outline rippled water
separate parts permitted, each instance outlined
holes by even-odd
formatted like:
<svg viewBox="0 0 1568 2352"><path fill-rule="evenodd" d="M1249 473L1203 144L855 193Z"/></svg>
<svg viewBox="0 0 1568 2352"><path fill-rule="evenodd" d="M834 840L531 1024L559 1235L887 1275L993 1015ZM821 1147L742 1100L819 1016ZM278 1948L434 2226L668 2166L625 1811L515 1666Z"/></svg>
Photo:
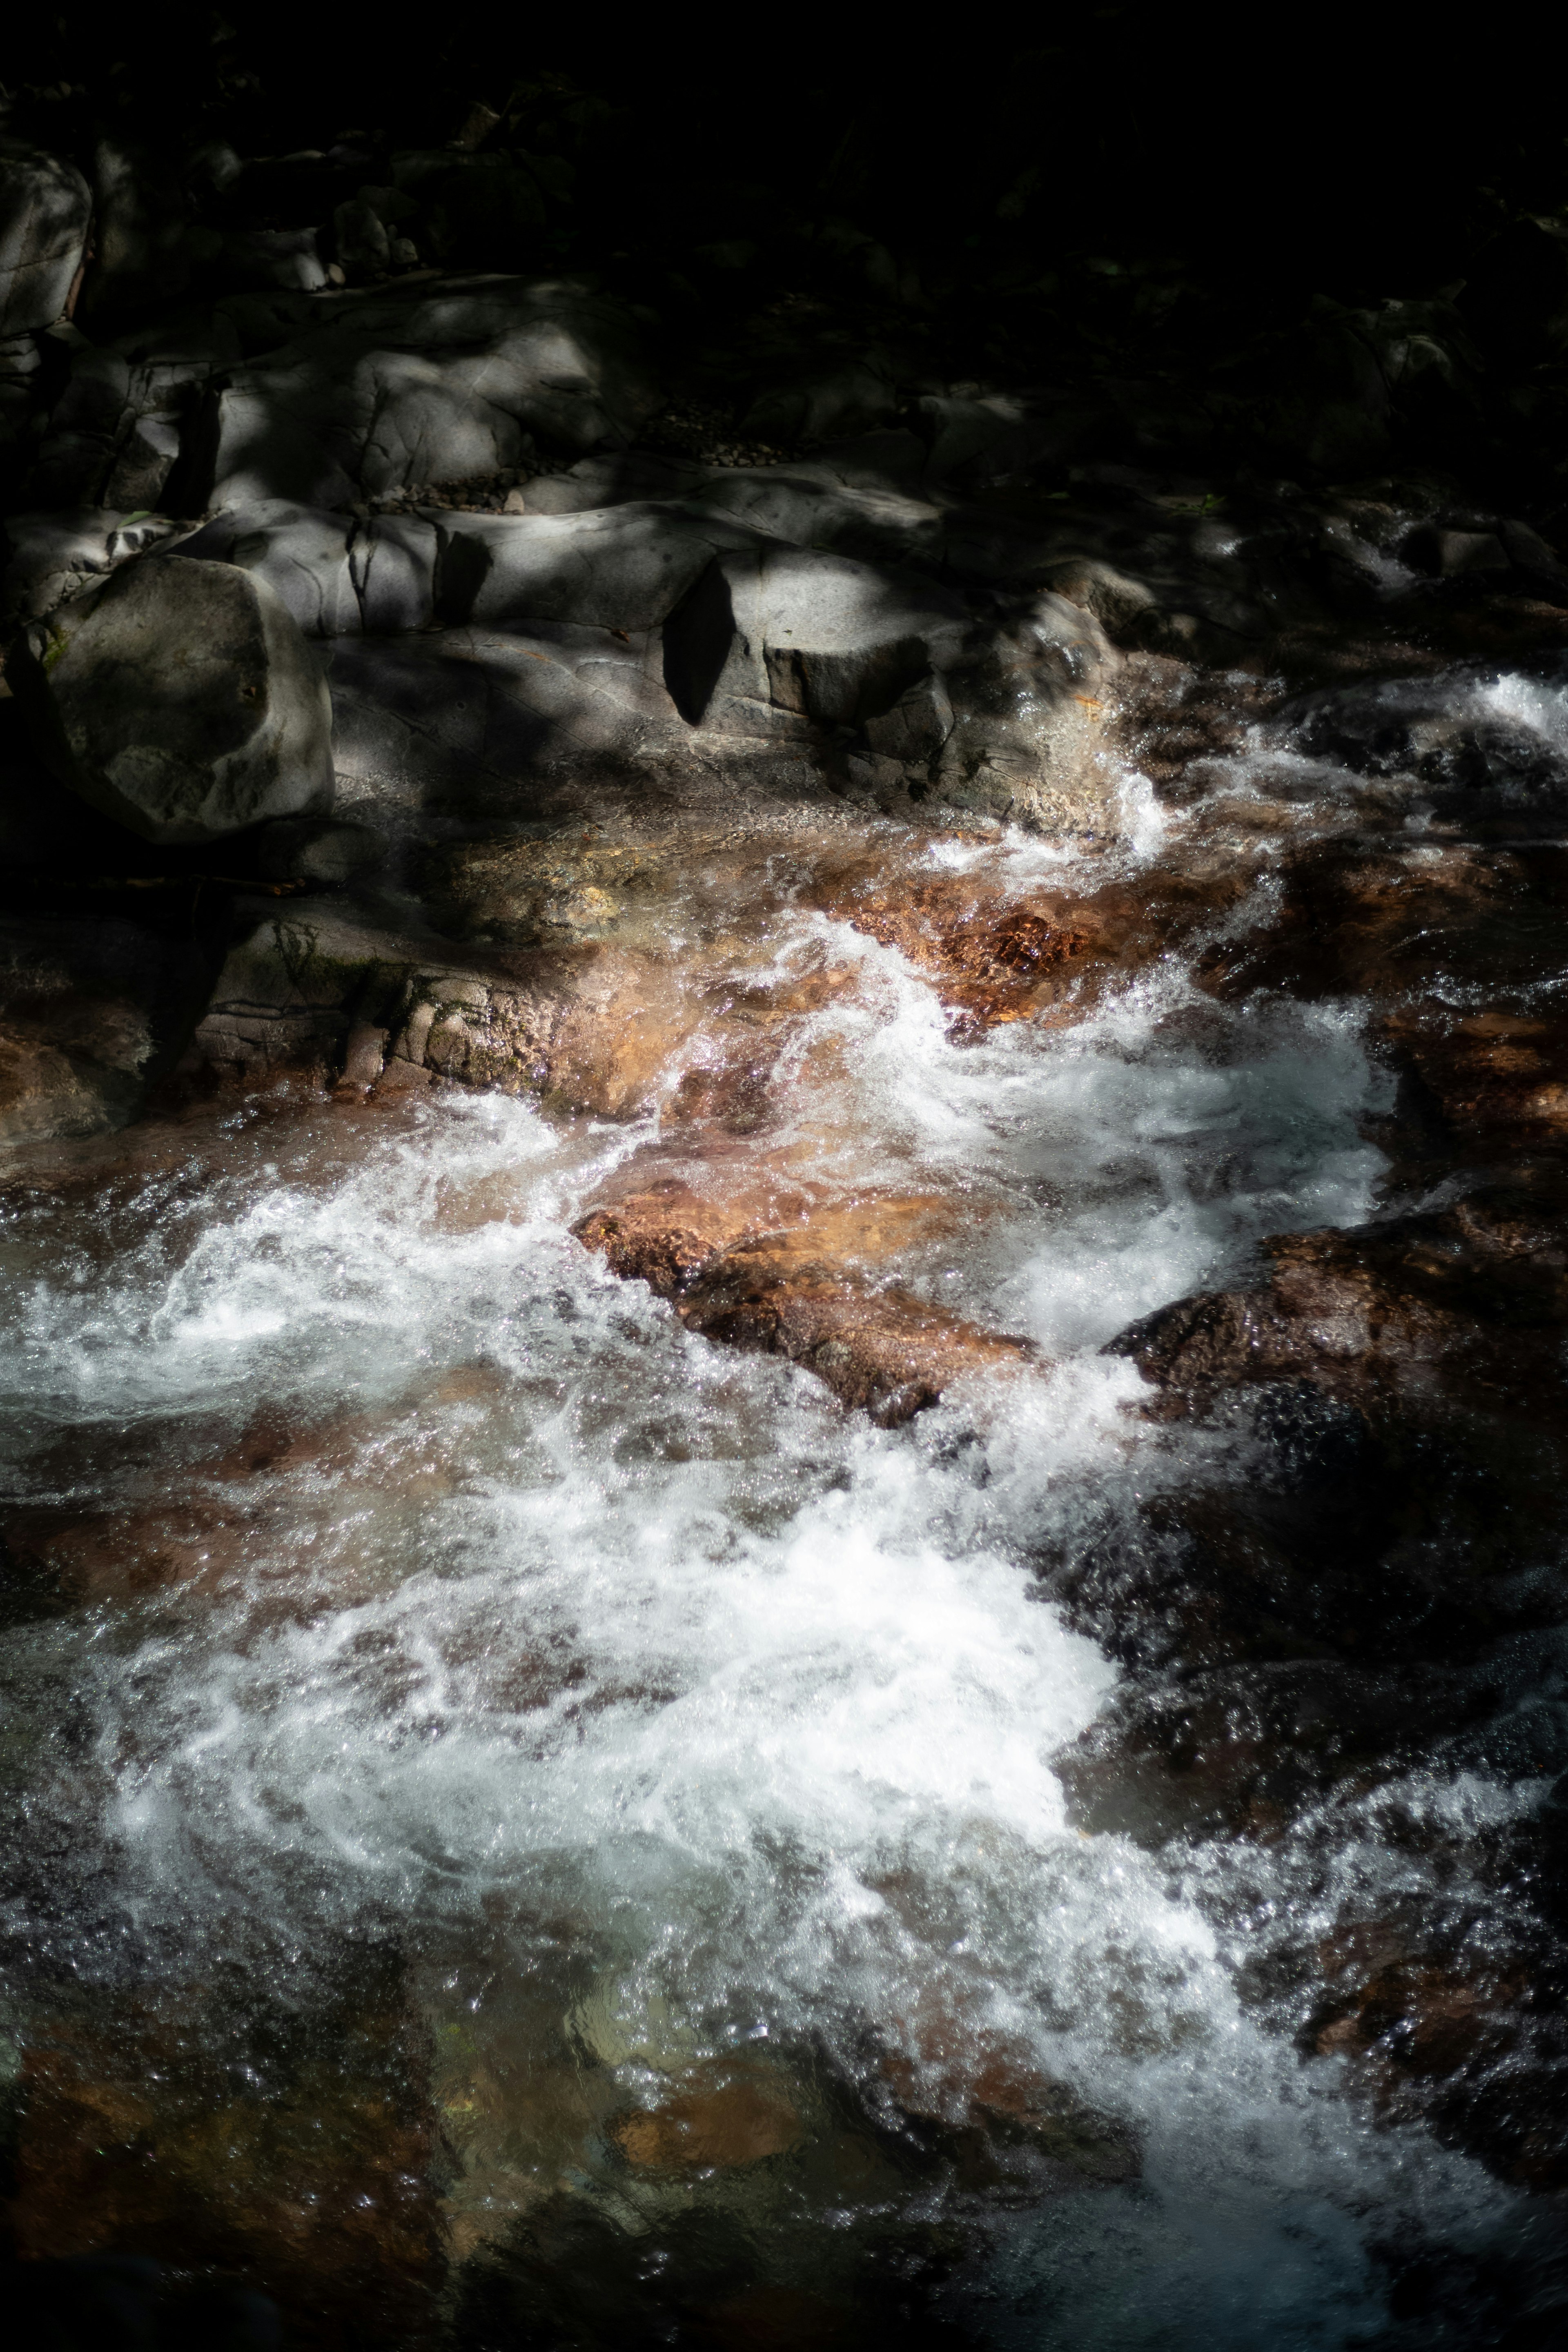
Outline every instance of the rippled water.
<svg viewBox="0 0 1568 2352"><path fill-rule="evenodd" d="M542 2004L576 2055L636 2105L717 2057L769 2053L798 2111L845 2095L890 2124L888 2083L978 2070L994 2051L1070 2088L1138 2140L1142 2178L1067 2194L964 2195L931 2172L900 2187L798 2184L747 2227L780 2276L810 2283L898 2205L903 2228L951 2233L926 2299L967 2341L1167 2347L1415 2344L1388 2308L1379 2251L1396 2242L1507 2242L1512 2196L1415 2126L1375 2127L1331 2058L1300 2056L1282 2010L1247 1990L1262 1962L1359 1872L1419 1885L1422 1864L1384 1845L1371 1806L1341 1821L1327 1869L1294 1844L1158 1852L1076 1826L1052 1759L1103 1710L1119 1670L1039 1596L1038 1560L1244 1440L1150 1423L1133 1367L1098 1351L1129 1320L1184 1292L1247 1273L1264 1234L1365 1217L1383 1165L1366 1133L1391 1094L1350 1010L1266 1000L1223 1009L1164 965L1072 1028L1005 1027L964 1046L897 952L801 914L764 943L781 969L826 951L858 969L855 991L801 1027L788 1079L795 1148L836 1183L945 1188L968 1204L956 1230L899 1271L927 1297L1038 1343L1038 1369L957 1392L902 1430L878 1430L786 1363L721 1353L581 1249L569 1227L647 1129L557 1126L519 1101L447 1095L374 1123L237 1118L202 1166L148 1176L91 1213L54 1199L16 1213L6 1237L3 1413L22 1500L116 1509L128 1554L177 1562L16 1628L9 1666L14 1828L8 1985L18 2041L53 2012L165 1994L227 2051L250 2011L301 2015L341 1992L343 1952L390 1952L439 2097L449 2036L518 2104L485 2137L449 2116L439 2191L462 2248L503 2258L532 2194L563 2194L645 2249L689 2219L695 2190L630 2181L595 2126L542 2120L527 2064L494 2055ZM1429 1801L1509 1808L1514 1797L1477 1775ZM199 1514L195 1534L159 1532L170 1500Z"/></svg>

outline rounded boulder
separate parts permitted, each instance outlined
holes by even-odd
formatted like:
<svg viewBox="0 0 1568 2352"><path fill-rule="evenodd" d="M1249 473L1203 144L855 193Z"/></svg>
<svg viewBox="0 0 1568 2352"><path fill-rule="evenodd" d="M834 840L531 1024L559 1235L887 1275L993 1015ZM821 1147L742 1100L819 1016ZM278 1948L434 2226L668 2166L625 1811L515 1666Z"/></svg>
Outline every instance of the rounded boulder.
<svg viewBox="0 0 1568 2352"><path fill-rule="evenodd" d="M39 753L58 776L94 805L152 842L169 845L215 840L267 820L316 813L331 805L333 783L331 699L321 666L278 593L253 573L216 562L149 556L26 630L9 659L7 674L25 708Z"/></svg>

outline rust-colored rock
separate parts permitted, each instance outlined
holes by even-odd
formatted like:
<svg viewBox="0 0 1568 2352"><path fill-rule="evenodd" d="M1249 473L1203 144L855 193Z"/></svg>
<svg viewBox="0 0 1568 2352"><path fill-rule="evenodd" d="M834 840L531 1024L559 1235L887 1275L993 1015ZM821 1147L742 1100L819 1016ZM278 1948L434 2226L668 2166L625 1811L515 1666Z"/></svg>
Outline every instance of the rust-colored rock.
<svg viewBox="0 0 1568 2352"><path fill-rule="evenodd" d="M907 2025L903 2043L883 2056L881 2076L905 2115L942 2127L972 2186L992 2185L1007 2176L1007 2150L1026 2151L1037 2160L1037 2186L1058 2188L1113 2185L1138 2178L1142 2160L1136 2139L1125 2125L1089 2107L1069 2085L1046 2074L1020 2042L980 2025L964 2013L963 2005L932 1984Z"/></svg>
<svg viewBox="0 0 1568 2352"><path fill-rule="evenodd" d="M1033 1353L1025 1340L986 1332L867 1274L868 1230L901 1227L901 1239L953 1213L952 1205L924 1198L910 1202L819 1203L782 1191L767 1202L766 1218L742 1194L719 1203L674 1179L590 1213L576 1228L579 1240L602 1254L622 1278L640 1278L672 1303L688 1327L725 1343L784 1356L816 1373L847 1404L869 1410L883 1424L896 1424L935 1402L949 1385L966 1375L1020 1368Z"/></svg>
<svg viewBox="0 0 1568 2352"><path fill-rule="evenodd" d="M610 2124L610 2135L634 2169L654 2172L677 2172L746 2166L789 2151L801 2142L805 2129L782 2077L764 2065L719 2063L693 2070L656 2106L626 2113Z"/></svg>

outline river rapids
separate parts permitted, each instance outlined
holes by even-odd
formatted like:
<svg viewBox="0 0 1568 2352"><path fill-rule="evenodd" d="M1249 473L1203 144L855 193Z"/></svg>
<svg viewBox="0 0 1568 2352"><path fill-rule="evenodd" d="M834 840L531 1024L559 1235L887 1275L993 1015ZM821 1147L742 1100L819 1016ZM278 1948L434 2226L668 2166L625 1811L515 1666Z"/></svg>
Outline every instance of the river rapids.
<svg viewBox="0 0 1568 2352"><path fill-rule="evenodd" d="M1304 1446L1331 1487L1342 1404L1289 1380L1169 1411L1122 1335L1180 1298L1256 1291L1272 1236L1370 1233L1457 1198L1456 1177L1411 1156L1400 1075L1371 984L1290 978L1289 876L1357 841L1405 861L1555 855L1540 778L1563 754L1562 689L1525 671L1442 689L1531 753L1492 752L1485 826L1457 835L1439 795L1379 778L1310 713L1289 737L1253 726L1180 793L1126 772L1119 838L1063 850L1013 833L906 845L903 887L1136 906L1184 873L1227 876L1173 935L1049 1017L958 1024L929 964L787 877L755 918L689 941L714 1013L686 1059L720 1065L738 1003L784 1003L762 1114L695 1141L674 1095L625 1121L450 1087L374 1106L263 1094L116 1140L6 1192L0 1394L14 1533L7 1661L4 2042L29 2119L15 2162L21 2215L108 2206L156 2259L262 2279L312 2343L501 2345L898 2343L1205 2352L1547 2344L1554 2210L1526 2160L1401 2089L1342 1978L1418 1967L1409 1923L1462 1919L1470 1965L1522 2012L1532 1885L1497 1860L1539 1820L1562 1764L1561 1635L1504 1612L1440 1671L1490 1675L1488 1705L1436 1696L1380 1747L1252 1801L1173 1801L1171 1765L1124 1727L1189 1712L1184 1787L1203 1781L1205 1741L1289 1744L1257 1694L1312 1659L1353 1675L1372 1713L1404 1639L1195 1653L1183 1619L1147 1601L1191 1497L1285 1496ZM870 1219L859 1275L1010 1344L911 1415L856 1410L804 1363L728 1347L584 1244L584 1218L656 1171L738 1199L763 1166L778 1186ZM1499 1000L1463 956L1427 984L1466 1018ZM1321 1542L1353 1545L1360 1470ZM1556 974L1505 982L1549 1012Z"/></svg>

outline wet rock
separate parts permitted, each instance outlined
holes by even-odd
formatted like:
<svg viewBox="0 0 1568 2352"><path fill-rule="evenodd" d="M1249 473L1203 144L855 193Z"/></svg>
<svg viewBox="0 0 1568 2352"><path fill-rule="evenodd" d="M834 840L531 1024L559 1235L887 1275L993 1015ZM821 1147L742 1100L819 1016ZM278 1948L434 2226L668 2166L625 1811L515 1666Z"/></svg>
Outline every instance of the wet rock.
<svg viewBox="0 0 1568 2352"><path fill-rule="evenodd" d="M1282 1236L1268 1244L1276 1269L1271 1283L1253 1290L1201 1295L1160 1310L1110 1343L1153 1379L1185 1392L1257 1381L1305 1379L1340 1394L1425 1391L1440 1382L1464 1383L1479 1358L1495 1349L1501 1332L1520 1362L1568 1318L1568 1247L1557 1216L1502 1186L1474 1191L1457 1206L1354 1231Z"/></svg>
<svg viewBox="0 0 1568 2352"><path fill-rule="evenodd" d="M511 821L532 821L559 807L558 780L595 770L633 768L645 793L648 770L634 768L645 749L669 755L687 733L657 677L648 677L647 640L600 630L540 623L505 632L466 629L393 641L357 636L333 641L331 650L334 763L342 786L389 807L426 808Z"/></svg>
<svg viewBox="0 0 1568 2352"><path fill-rule="evenodd" d="M94 805L149 840L170 843L210 841L264 819L324 807L331 798L331 708L325 680L285 607L266 584L227 565L145 557L26 632L10 670L41 755L58 776Z"/></svg>
<svg viewBox="0 0 1568 2352"><path fill-rule="evenodd" d="M0 141L0 341L47 327L63 313L82 262L92 205L91 190L74 164L20 140Z"/></svg>
<svg viewBox="0 0 1568 2352"><path fill-rule="evenodd" d="M438 2273L431 2123L418 2098L419 2065L392 1971L363 1965L358 1994L307 2019L277 2011L258 2020L252 2043L207 1987L186 1987L180 2000L105 2003L55 2015L25 2051L13 2224L23 2260L67 2262L131 2248L150 2263L261 2279L286 2316L290 2342L368 2347L408 2336L430 2312Z"/></svg>
<svg viewBox="0 0 1568 2352"><path fill-rule="evenodd" d="M804 1202L775 1200L763 1216L732 1194L723 1206L672 1179L592 1213L574 1229L586 1246L602 1253L621 1277L645 1280L656 1293L670 1298L686 1326L723 1343L783 1355L822 1378L847 1404L869 1410L883 1425L896 1425L935 1402L952 1382L968 1376L1017 1370L1031 1359L1027 1342L982 1330L889 1286L869 1281L857 1265L855 1223L837 1231L833 1213L814 1217Z"/></svg>
<svg viewBox="0 0 1568 2352"><path fill-rule="evenodd" d="M1507 678L1495 670L1469 665L1435 679L1410 678L1324 690L1285 706L1279 719L1301 751L1329 756L1373 777L1406 775L1457 793L1473 809L1476 793L1493 794L1502 805L1522 808L1561 799L1568 787L1568 766L1553 737L1549 715L1563 683L1561 660L1532 663Z"/></svg>
<svg viewBox="0 0 1568 2352"><path fill-rule="evenodd" d="M600 949L473 951L434 935L380 929L357 907L323 897L281 911L275 902L238 901L235 938L194 1037L187 1065L246 1085L291 1069L326 1079L342 1071L349 1039L358 1027L385 1029L391 1045L378 1085L389 1092L435 1080L542 1097L555 1108L626 1116L647 1103L700 1013L684 1002L678 977L662 960Z"/></svg>
<svg viewBox="0 0 1568 2352"><path fill-rule="evenodd" d="M1037 597L945 679L955 717L933 767L933 787L950 805L1046 831L1094 831L1107 824L1113 783L1101 737L1116 654L1091 614L1054 594Z"/></svg>
<svg viewBox="0 0 1568 2352"><path fill-rule="evenodd" d="M1302 1810L1347 1784L1357 1791L1405 1768L1437 1719L1455 1726L1484 1708L1493 1693L1470 1689L1458 1673L1436 1667L1408 1668L1292 1658L1194 1672L1125 1686L1106 1714L1055 1762L1073 1801L1075 1822L1090 1834L1128 1834L1149 1845L1223 1835L1269 1843L1282 1836Z"/></svg>
<svg viewBox="0 0 1568 2352"><path fill-rule="evenodd" d="M450 934L523 947L572 945L619 933L635 909L651 905L665 908L680 886L679 862L653 844L600 841L595 834L562 834L542 840L507 839L433 848L420 863L419 880L427 902ZM681 847L689 858L722 851L722 838L710 836L707 844L687 836Z"/></svg>
<svg viewBox="0 0 1568 2352"><path fill-rule="evenodd" d="M86 1606L121 1606L151 1593L165 1594L179 1587L198 1587L207 1593L238 1589L246 1577L257 1573L268 1529L266 1517L252 1501L238 1496L99 1513L37 1509L13 1513L4 1524L7 1597L13 1617Z"/></svg>
<svg viewBox="0 0 1568 2352"><path fill-rule="evenodd" d="M881 2058L881 2075L903 2114L920 2126L938 2126L941 2143L956 2160L965 2188L1023 2189L1035 2196L1091 2186L1116 2186L1139 2178L1142 2164L1136 2136L1123 2122L1091 2108L1070 2085L1046 2074L1026 2047L965 2014L963 2001L933 1984L904 2027L902 2041Z"/></svg>
<svg viewBox="0 0 1568 2352"><path fill-rule="evenodd" d="M1510 1949L1481 1920L1438 1916L1347 1923L1314 1956L1324 1979L1299 2039L1303 2049L1344 2060L1388 2122L1423 2121L1442 2138L1472 2149L1506 2179L1537 2190L1560 2190L1568 2177L1568 2136L1563 2127L1563 2092L1568 2077L1568 2040L1562 2011L1563 1955L1538 1935L1532 1949L1515 1939Z"/></svg>
<svg viewBox="0 0 1568 2352"><path fill-rule="evenodd" d="M805 2130L786 2078L776 2069L761 2064L716 2062L675 2078L655 2105L628 2112L609 2123L609 2134L631 2167L641 2171L674 2173L749 2166L786 2153L800 2143Z"/></svg>
<svg viewBox="0 0 1568 2352"><path fill-rule="evenodd" d="M933 976L942 998L968 1024L982 1027L1041 1013L1058 1003L1091 968L1095 950L1107 944L1102 925L1048 898L1002 899L958 876L900 880L891 890L878 873L828 868L817 885L823 903L839 919L882 943L898 947L919 969Z"/></svg>
<svg viewBox="0 0 1568 2352"><path fill-rule="evenodd" d="M959 656L967 633L967 615L956 597L921 577L802 550L778 548L718 557L670 617L664 636L665 677L678 706L689 720L745 732L764 732L771 711L830 724L858 724L889 709L929 668L949 669Z"/></svg>

